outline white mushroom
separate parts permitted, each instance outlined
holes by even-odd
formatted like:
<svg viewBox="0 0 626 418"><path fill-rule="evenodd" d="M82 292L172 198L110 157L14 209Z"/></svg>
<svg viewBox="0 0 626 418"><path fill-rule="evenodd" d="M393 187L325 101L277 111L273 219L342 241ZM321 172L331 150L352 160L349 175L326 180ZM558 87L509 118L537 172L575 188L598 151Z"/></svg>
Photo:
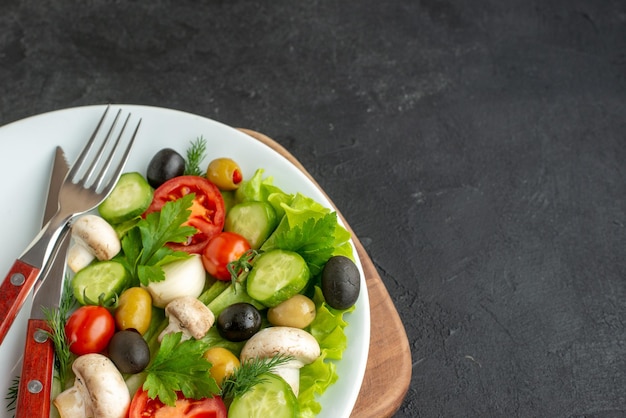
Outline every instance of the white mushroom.
<svg viewBox="0 0 626 418"><path fill-rule="evenodd" d="M76 272L90 264L96 258L99 260L109 260L119 253L121 249L121 245L120 240L116 232L110 224L102 218L98 216L89 214L78 218L71 227L71 232L74 242L69 251L67 260L68 264L72 271Z"/></svg>
<svg viewBox="0 0 626 418"><path fill-rule="evenodd" d="M182 340L186 340L191 338L200 339L205 336L215 321L215 317L211 310L198 299L190 296L186 296L173 299L165 308L165 313L169 320L169 324L157 338L160 343L165 335L170 333L183 332Z"/></svg>
<svg viewBox="0 0 626 418"><path fill-rule="evenodd" d="M111 360L100 354L88 354L79 357L73 362L72 369L76 375L74 386L61 393L55 398L54 403L59 412L61 418L82 418L86 417L99 418L125 418L130 404L130 394L122 376Z"/></svg>
<svg viewBox="0 0 626 418"><path fill-rule="evenodd" d="M278 326L263 329L248 340L241 351L240 357L241 363L256 358L272 358L279 355L292 356L291 360L273 369L272 372L282 377L291 387L295 395L298 396L299 386L300 368L315 361L321 354L320 346L316 339L309 333L301 329L289 327Z"/></svg>

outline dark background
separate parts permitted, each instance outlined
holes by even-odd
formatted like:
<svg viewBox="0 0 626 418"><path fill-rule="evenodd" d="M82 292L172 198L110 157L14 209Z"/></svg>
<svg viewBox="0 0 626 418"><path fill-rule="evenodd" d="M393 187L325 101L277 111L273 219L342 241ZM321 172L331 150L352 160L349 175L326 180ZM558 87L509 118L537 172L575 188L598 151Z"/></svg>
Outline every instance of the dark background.
<svg viewBox="0 0 626 418"><path fill-rule="evenodd" d="M367 249L403 319L412 350L413 378L397 417L466 416L626 416L626 238L626 4L623 0L339 1L186 1L22 0L0 4L0 124L48 111L87 104L128 103L175 108L267 134L297 157L332 198Z"/></svg>

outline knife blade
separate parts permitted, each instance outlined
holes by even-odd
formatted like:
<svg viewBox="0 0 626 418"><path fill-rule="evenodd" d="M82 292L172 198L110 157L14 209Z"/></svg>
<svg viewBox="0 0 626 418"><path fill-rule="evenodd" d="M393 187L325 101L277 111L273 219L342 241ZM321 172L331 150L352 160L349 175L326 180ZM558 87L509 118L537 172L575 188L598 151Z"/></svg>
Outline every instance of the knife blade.
<svg viewBox="0 0 626 418"><path fill-rule="evenodd" d="M49 417L53 379L54 358L54 345L49 335L51 330L47 323L42 307L53 308L58 308L62 296L65 270L66 255L70 235L66 230L55 250L52 263L41 273L45 280L38 281L40 285L36 288L30 316L28 323L15 417L20 418ZM43 218L44 225L58 209L58 192L65 176L69 169L63 150L57 146L55 153Z"/></svg>

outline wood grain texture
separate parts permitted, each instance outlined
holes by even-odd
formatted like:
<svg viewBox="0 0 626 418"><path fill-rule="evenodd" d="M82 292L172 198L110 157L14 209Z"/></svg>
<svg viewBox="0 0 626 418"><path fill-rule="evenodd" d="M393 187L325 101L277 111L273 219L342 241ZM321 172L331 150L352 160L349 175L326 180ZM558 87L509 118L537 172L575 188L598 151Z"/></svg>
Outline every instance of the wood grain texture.
<svg viewBox="0 0 626 418"><path fill-rule="evenodd" d="M404 327L392 301L373 263L362 245L338 209L337 212L352 235L365 275L369 298L371 319L369 356L363 381L359 395L351 416L355 418L379 418L392 416L399 408L408 390L412 372L412 360L407 336ZM283 147L267 136L251 130L239 128L240 130L265 144L289 160L300 170L325 194L321 188L300 162Z"/></svg>
<svg viewBox="0 0 626 418"><path fill-rule="evenodd" d="M4 339L29 294L38 276L40 270L20 260L16 260L4 280L0 288L0 320L0 344ZM15 274L21 274L23 278L20 285L15 285L11 283L11 277Z"/></svg>
<svg viewBox="0 0 626 418"><path fill-rule="evenodd" d="M50 396L53 383L54 351L54 346L52 340L48 338L41 342L37 341L34 336L40 330L47 332L52 332L44 319L29 319L24 352L25 353L21 374L15 418L24 418L49 417L51 402ZM28 388L29 383L35 381L40 381L40 391L30 392Z"/></svg>

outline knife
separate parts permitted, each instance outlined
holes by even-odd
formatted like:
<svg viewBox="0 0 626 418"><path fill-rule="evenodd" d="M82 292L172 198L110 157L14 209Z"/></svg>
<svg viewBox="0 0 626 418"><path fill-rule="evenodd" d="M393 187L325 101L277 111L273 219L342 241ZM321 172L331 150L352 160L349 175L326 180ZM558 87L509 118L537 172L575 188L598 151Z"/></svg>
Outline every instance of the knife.
<svg viewBox="0 0 626 418"><path fill-rule="evenodd" d="M28 322L21 375L18 393L15 418L50 417L51 389L53 385L54 351L54 345L48 334L51 330L47 323L42 307L57 309L62 296L65 270L66 253L70 238L70 233L66 230L55 250L52 263L41 273L45 278L35 291L30 318ZM44 226L58 209L58 192L65 176L69 169L62 147L57 146L55 154L43 219Z"/></svg>

